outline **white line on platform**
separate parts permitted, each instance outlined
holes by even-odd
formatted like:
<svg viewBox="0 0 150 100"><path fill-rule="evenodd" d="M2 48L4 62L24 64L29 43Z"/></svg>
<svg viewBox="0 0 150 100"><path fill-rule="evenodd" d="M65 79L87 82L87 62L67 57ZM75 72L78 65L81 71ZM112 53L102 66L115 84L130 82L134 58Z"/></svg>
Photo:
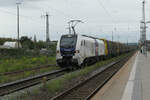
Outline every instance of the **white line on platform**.
<svg viewBox="0 0 150 100"><path fill-rule="evenodd" d="M133 92L134 83L136 71L138 59L138 54L137 54L133 67L131 73L130 71L130 76L125 89L122 97L122 100L132 100L132 96Z"/></svg>

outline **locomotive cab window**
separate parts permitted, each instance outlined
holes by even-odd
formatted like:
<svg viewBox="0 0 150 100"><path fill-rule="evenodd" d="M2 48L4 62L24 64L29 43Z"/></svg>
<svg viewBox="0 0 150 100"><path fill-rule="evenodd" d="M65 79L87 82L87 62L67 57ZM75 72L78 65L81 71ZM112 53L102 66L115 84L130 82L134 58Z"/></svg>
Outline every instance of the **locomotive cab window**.
<svg viewBox="0 0 150 100"><path fill-rule="evenodd" d="M64 35L63 37L62 35L60 42L60 46L66 48L75 48L77 40L77 36L75 35Z"/></svg>

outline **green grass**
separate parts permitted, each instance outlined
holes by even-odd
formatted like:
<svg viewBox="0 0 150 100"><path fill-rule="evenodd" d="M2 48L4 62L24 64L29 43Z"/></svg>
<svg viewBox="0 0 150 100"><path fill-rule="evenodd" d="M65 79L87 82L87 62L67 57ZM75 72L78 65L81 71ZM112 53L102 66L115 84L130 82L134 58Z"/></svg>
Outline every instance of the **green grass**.
<svg viewBox="0 0 150 100"><path fill-rule="evenodd" d="M15 58L17 59L9 58L0 60L0 73L12 72L13 71L18 71L26 69L34 68L38 67L42 65L52 64L56 64L56 58L54 57L40 56L38 57L22 57L19 59ZM16 75L0 75L0 84L13 81L24 78L35 75L46 72L59 69L61 68L55 66L51 66L47 68L43 68L38 70L27 71Z"/></svg>
<svg viewBox="0 0 150 100"><path fill-rule="evenodd" d="M8 72L21 70L30 68L34 68L39 66L41 65L52 64L56 64L56 58L54 57L40 56L38 57L23 57L19 59L9 58L11 59L4 59L0 60L0 73L3 73Z"/></svg>
<svg viewBox="0 0 150 100"><path fill-rule="evenodd" d="M13 81L24 78L31 76L37 75L38 74L42 74L42 73L51 71L60 69L60 68L55 66L51 66L51 67L46 68L35 71L30 71L24 72L18 75L14 75L8 76L9 75L5 76L7 75L1 75L0 78L0 84L9 82Z"/></svg>

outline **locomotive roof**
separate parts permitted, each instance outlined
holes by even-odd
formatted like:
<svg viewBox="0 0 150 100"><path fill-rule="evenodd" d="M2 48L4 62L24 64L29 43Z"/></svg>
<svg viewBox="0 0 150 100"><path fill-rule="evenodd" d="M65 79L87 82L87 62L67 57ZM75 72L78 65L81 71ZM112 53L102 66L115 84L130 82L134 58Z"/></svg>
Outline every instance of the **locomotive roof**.
<svg viewBox="0 0 150 100"><path fill-rule="evenodd" d="M123 43L122 43L114 41L107 40L103 38L98 38L91 36L86 35L74 34L65 34L61 36L63 36L71 35L71 36L75 35L73 36L78 36L78 35L91 38L95 39L104 40L102 41L107 41L120 44L125 44Z"/></svg>

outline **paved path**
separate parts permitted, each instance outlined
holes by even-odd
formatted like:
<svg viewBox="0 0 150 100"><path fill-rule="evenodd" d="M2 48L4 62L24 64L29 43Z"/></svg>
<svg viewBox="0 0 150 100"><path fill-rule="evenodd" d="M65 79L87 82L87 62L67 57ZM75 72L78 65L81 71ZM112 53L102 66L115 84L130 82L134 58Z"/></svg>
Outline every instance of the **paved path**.
<svg viewBox="0 0 150 100"><path fill-rule="evenodd" d="M131 58L117 74L108 82L108 84L103 87L92 99L93 100L150 100L150 53L148 53L147 57L138 52L138 53Z"/></svg>

